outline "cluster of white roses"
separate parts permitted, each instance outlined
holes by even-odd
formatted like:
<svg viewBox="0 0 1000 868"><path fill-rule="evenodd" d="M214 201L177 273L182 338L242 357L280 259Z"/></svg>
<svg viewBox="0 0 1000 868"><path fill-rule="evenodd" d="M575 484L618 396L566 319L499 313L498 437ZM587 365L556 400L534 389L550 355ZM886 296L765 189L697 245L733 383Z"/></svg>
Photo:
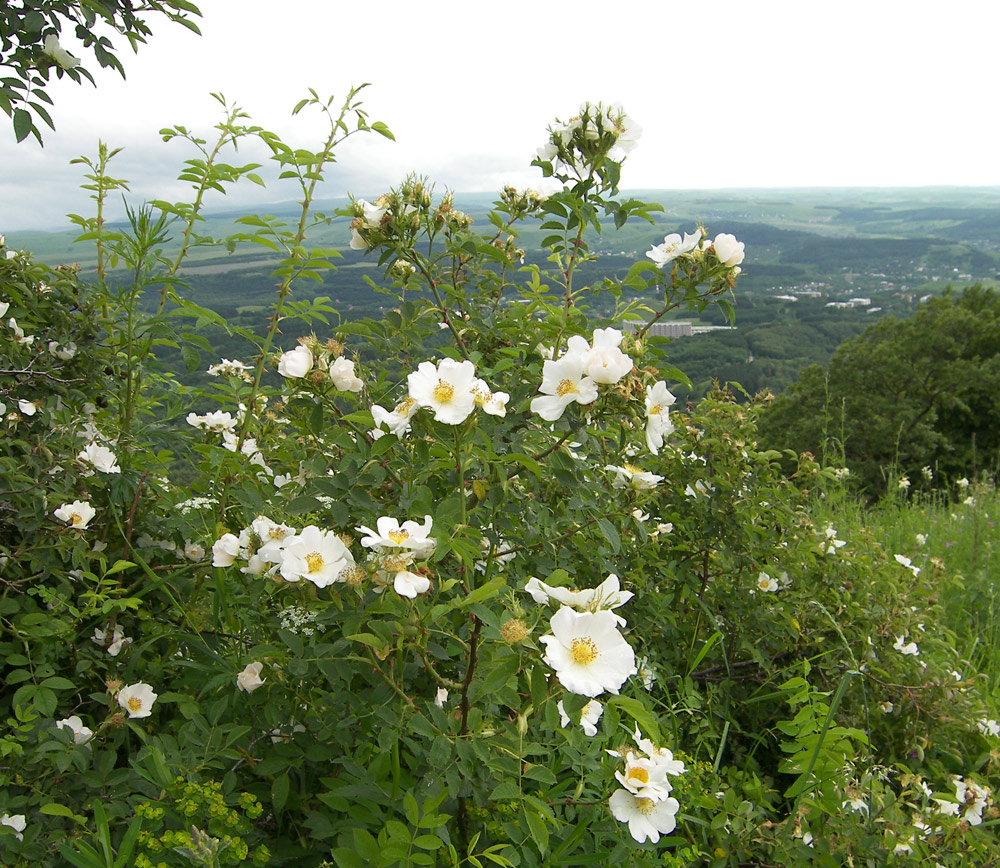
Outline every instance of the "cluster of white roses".
<svg viewBox="0 0 1000 868"><path fill-rule="evenodd" d="M578 334L569 338L567 351L557 359L547 359L543 365L543 378L539 390L543 395L531 401L530 410L550 422L558 420L570 403L592 404L598 397L598 384L614 385L633 369L633 360L620 349L623 333L615 328L595 329L591 343Z"/></svg>
<svg viewBox="0 0 1000 868"><path fill-rule="evenodd" d="M646 254L648 258L661 268L673 261L687 257L698 259L711 251L721 266L738 269L745 256L745 245L729 233L719 233L712 242L703 237L703 229L699 226L694 233L681 235L677 233L672 233L665 236L661 244L652 246Z"/></svg>
<svg viewBox="0 0 1000 868"><path fill-rule="evenodd" d="M592 698L581 711L580 723L586 735L594 736L604 707L594 697L606 692L617 694L627 678L638 673L634 652L619 631L627 622L614 611L632 599L632 592L622 590L618 577L612 573L598 587L581 590L552 586L531 577L524 588L538 604L560 603L560 607L550 620L551 634L539 638L546 648L543 660L554 669L558 681L571 692ZM630 833L640 844L648 839L655 843L661 834L669 834L675 827L679 803L670 794L672 787L668 776L682 774L685 770L683 762L674 759L671 751L656 746L636 729L634 747L608 753L624 760L625 768L614 775L622 786L610 797L609 806L616 819L629 824ZM571 721L560 702L558 706L563 727Z"/></svg>
<svg viewBox="0 0 1000 868"><path fill-rule="evenodd" d="M356 375L354 362L342 355L342 347L336 342L332 342L328 345L322 345L314 338L302 338L298 346L282 354L278 362L278 373L288 379L300 379L308 377L316 382L328 379L337 390L357 393L363 389L365 383Z"/></svg>
<svg viewBox="0 0 1000 868"><path fill-rule="evenodd" d="M436 547L436 541L429 537L433 518L427 514L422 525L408 519L401 524L397 519L389 517L378 517L375 531L365 526L356 527L358 531L367 535L360 541L363 547L370 549L375 568L374 589L380 594L391 581L394 590L401 596L412 599L430 589L430 581L426 575L409 570L415 561L428 559Z"/></svg>
<svg viewBox="0 0 1000 868"><path fill-rule="evenodd" d="M468 360L460 362L450 358L443 358L436 364L429 361L420 363L417 370L407 376L408 396L390 412L378 404L372 406L371 411L376 428L372 435L377 438L383 435L383 426L400 439L410 430L410 419L419 408L433 410L435 420L450 425L462 424L478 406L487 414L502 417L506 415L506 404L510 396L503 392L493 392L485 381L477 377L474 364Z"/></svg>
<svg viewBox="0 0 1000 868"><path fill-rule="evenodd" d="M551 163L555 172L575 175L582 178L590 174L598 156L603 155L616 162L622 161L634 148L643 130L618 104L609 105L584 103L578 113L567 122L558 122L549 127L549 140L536 151L536 156L539 161Z"/></svg>
<svg viewBox="0 0 1000 868"><path fill-rule="evenodd" d="M344 542L337 534L311 525L299 530L258 515L251 524L237 535L225 533L213 545L213 567L232 566L239 557L247 562L241 571L253 575L279 575L287 582L297 582L305 578L321 589L346 580L345 570L354 566L354 559Z"/></svg>
<svg viewBox="0 0 1000 868"><path fill-rule="evenodd" d="M238 558L247 561L241 569L244 574L278 576L288 582L297 582L304 579L323 589L335 583L355 582L366 573L358 566L343 539L335 533L311 525L299 530L259 515L241 534L225 533L213 544L213 567L232 566ZM432 524L432 516L425 516L423 525L411 520L400 522L384 515L376 520L376 530L361 525L356 529L365 535L361 540L362 547L371 550L369 565L373 573L373 589L380 594L390 584L399 595L411 599L430 590L430 581L425 574L411 569L417 561L426 560L434 551L437 542L429 536Z"/></svg>
<svg viewBox="0 0 1000 868"><path fill-rule="evenodd" d="M624 770L616 771L615 776L621 786L609 799L610 810L617 820L628 823L630 833L638 843L648 840L656 844L661 834L669 834L676 826L676 815L679 809L679 802L670 795L673 786L669 778L685 773L684 762L674 759L671 751L655 745L650 739L642 737L637 727L634 734L635 746L621 751L607 751L611 755L624 760Z"/></svg>

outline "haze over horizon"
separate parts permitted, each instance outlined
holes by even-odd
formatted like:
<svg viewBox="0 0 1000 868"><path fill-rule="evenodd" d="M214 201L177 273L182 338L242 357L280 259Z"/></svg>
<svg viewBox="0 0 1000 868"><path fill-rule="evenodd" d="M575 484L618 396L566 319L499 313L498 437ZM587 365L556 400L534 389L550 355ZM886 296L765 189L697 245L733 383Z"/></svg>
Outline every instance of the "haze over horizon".
<svg viewBox="0 0 1000 868"><path fill-rule="evenodd" d="M130 179L131 200L185 198L188 184L175 180L184 160L196 155L185 142L162 143L158 130L179 122L207 137L221 113L208 92L220 92L298 147L314 147L322 128L312 114L289 118L290 109L310 88L342 98L350 84L372 81L363 98L371 119L384 121L397 137L394 143L372 134L345 143L320 195L374 197L413 171L457 192L494 192L507 183L537 186L542 176L528 165L553 119L570 117L584 100L619 102L644 130L622 173L623 189L742 190L847 187L997 187L1000 175L993 144L999 123L982 101L994 79L992 35L1000 29L1000 6L957 0L945 15L929 3L799 3L780 0L762 6L723 0L695 16L678 4L619 3L611 14L604 3L585 0L570 13L513 0L501 10L444 0L420 7L394 0L380 4L378 23L361 7L333 8L316 0L291 0L278 16L265 0L202 0L201 38L170 22L151 19L153 35L137 56L121 50L128 80L86 62L98 87L58 81L51 89L57 130L46 135L44 149L28 141L17 145L8 124L0 135L0 231L69 227L65 213L90 213L81 167L68 165L72 157L95 154L98 137L123 151L111 164L112 175ZM245 186L206 202L210 211L294 199L289 188ZM248 143L232 161L266 161L267 150ZM61 40L73 52L73 34L66 31ZM124 212L116 199L111 218Z"/></svg>

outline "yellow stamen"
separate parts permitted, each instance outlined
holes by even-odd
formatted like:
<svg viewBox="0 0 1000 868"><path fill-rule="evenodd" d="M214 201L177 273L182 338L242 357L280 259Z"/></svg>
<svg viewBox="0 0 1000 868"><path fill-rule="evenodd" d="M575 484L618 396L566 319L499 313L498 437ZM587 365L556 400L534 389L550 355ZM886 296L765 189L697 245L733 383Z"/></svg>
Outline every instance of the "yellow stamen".
<svg viewBox="0 0 1000 868"><path fill-rule="evenodd" d="M633 475L639 474L643 472L642 469L634 465L625 463L623 466L623 468Z"/></svg>
<svg viewBox="0 0 1000 868"><path fill-rule="evenodd" d="M388 537L397 545L402 544L410 535L406 530L395 530L388 533Z"/></svg>
<svg viewBox="0 0 1000 868"><path fill-rule="evenodd" d="M433 396L436 401L443 404L451 402L454 397L454 386L440 378L437 385L433 391Z"/></svg>
<svg viewBox="0 0 1000 868"><path fill-rule="evenodd" d="M649 815L655 808L655 804L651 798L636 798L636 808L644 815Z"/></svg>
<svg viewBox="0 0 1000 868"><path fill-rule="evenodd" d="M648 416L656 415L660 415L662 412L662 408L660 404L656 404L648 410Z"/></svg>
<svg viewBox="0 0 1000 868"><path fill-rule="evenodd" d="M268 538L272 540L282 540L286 535L286 530L280 527L273 526L268 529Z"/></svg>
<svg viewBox="0 0 1000 868"><path fill-rule="evenodd" d="M70 516L72 525L76 526L82 523L83 519L81 515L77 513L71 513Z"/></svg>
<svg viewBox="0 0 1000 868"><path fill-rule="evenodd" d="M130 712L138 712L142 709L143 705L141 700L135 697L127 699L127 705Z"/></svg>
<svg viewBox="0 0 1000 868"><path fill-rule="evenodd" d="M314 552L306 555L305 559L309 572L311 573L319 571L324 566L324 559L321 554Z"/></svg>
<svg viewBox="0 0 1000 868"><path fill-rule="evenodd" d="M413 398L407 397L400 402L395 408L394 413L401 416L406 415L416 402Z"/></svg>
<svg viewBox="0 0 1000 868"><path fill-rule="evenodd" d="M586 665L591 663L596 660L600 653L595 642L588 637L573 639L570 646L570 656L574 663L582 665Z"/></svg>
<svg viewBox="0 0 1000 868"><path fill-rule="evenodd" d="M628 778L640 781L645 784L649 782L649 774L647 769L640 767L631 767L628 772Z"/></svg>
<svg viewBox="0 0 1000 868"><path fill-rule="evenodd" d="M564 397L568 394L575 394L578 390L575 383L569 379L564 379L559 382L557 389L557 395L560 397Z"/></svg>

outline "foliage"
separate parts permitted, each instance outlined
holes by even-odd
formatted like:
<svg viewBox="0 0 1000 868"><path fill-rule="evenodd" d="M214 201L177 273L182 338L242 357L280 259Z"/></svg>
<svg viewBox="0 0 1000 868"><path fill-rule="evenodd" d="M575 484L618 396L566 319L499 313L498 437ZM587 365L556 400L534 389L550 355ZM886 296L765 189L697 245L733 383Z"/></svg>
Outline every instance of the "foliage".
<svg viewBox="0 0 1000 868"><path fill-rule="evenodd" d="M922 304L915 316L902 320L884 319L838 348L826 370L815 365L804 370L798 382L776 398L762 420L762 437L771 446L809 452L849 466L853 478L868 492L878 492L904 475L916 485L932 485L921 472L926 466L939 481L958 479L978 467L995 468L1000 460L1000 300L995 290L977 284L959 292L949 291ZM882 468L895 467L895 476L884 477Z"/></svg>
<svg viewBox="0 0 1000 868"><path fill-rule="evenodd" d="M116 47L109 37L101 34L100 28L104 27L125 37L134 52L152 33L148 20L155 15L161 15L194 31L199 32L193 18L201 15L197 6L187 0L43 0L8 0L0 8L0 107L11 119L17 141L22 141L30 135L42 144L39 120L51 129L55 128L49 109L54 103L46 90L53 72L59 78L67 77L79 84L85 79L94 84L93 76L57 42L64 26L72 26L74 34L102 68L111 68L125 75Z"/></svg>
<svg viewBox="0 0 1000 868"><path fill-rule="evenodd" d="M127 227L110 229L100 218L113 148L83 161L99 217L78 219L83 235L130 276L117 284L101 269L93 286L4 248L0 277L3 426L0 636L5 678L0 707L8 725L0 742L0 846L5 864L114 868L121 865L463 866L893 864L909 848L915 864L987 864L996 857L990 789L996 786L995 737L982 687L942 623L939 576L910 570L872 535L817 520L817 507L840 490L834 473L803 455L790 479L756 439L760 401L741 405L721 389L683 412L669 412L671 371L647 326L676 309L731 311L743 246L727 234L664 238L659 261L636 263L621 281L584 282L594 234L652 214L659 206L619 196L620 171L636 130L622 110L593 104L553 127L536 163L561 184L554 195L505 188L483 232L420 177L349 209L353 245L378 261L391 308L381 318L344 322L329 299L303 290L335 269L336 250L311 245L311 232L332 217L312 211L315 188L346 136L390 130L366 116L353 90L340 105L312 94L296 107L325 115L329 133L315 150L290 146L226 103L217 145L177 127L198 153L183 169L193 201L134 207ZM262 139L303 204L295 220L249 215L229 243L261 246L277 256L273 310L264 334L240 329L190 297L182 278L206 196L254 173L224 161L243 135ZM247 361L213 358L211 387L191 390L158 365L157 353L175 347L193 369L214 349L200 330L209 327L243 339ZM522 262L520 227L539 223L545 233L541 265ZM171 231L182 233L180 256L162 254ZM633 335L608 326L633 319Z"/></svg>

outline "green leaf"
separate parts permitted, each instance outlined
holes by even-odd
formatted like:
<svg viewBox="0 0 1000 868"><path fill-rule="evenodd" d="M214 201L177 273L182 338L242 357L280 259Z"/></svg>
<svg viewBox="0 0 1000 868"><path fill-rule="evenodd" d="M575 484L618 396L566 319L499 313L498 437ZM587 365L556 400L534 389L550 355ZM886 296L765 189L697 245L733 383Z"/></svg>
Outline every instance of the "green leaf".
<svg viewBox="0 0 1000 868"><path fill-rule="evenodd" d="M547 853L549 845L549 833L544 819L532 810L525 808L524 814L531 836L539 850L540 854L543 856Z"/></svg>
<svg viewBox="0 0 1000 868"><path fill-rule="evenodd" d="M389 129L383 122L377 121L370 126L372 130L389 139L395 142L395 137Z"/></svg>
<svg viewBox="0 0 1000 868"><path fill-rule="evenodd" d="M272 783L271 790L271 798L272 804L276 813L280 813L287 802L290 789L290 781L288 773L286 772L277 777Z"/></svg>
<svg viewBox="0 0 1000 868"><path fill-rule="evenodd" d="M13 126L17 142L23 141L33 131L33 125L31 115L25 109L15 109L13 115Z"/></svg>

